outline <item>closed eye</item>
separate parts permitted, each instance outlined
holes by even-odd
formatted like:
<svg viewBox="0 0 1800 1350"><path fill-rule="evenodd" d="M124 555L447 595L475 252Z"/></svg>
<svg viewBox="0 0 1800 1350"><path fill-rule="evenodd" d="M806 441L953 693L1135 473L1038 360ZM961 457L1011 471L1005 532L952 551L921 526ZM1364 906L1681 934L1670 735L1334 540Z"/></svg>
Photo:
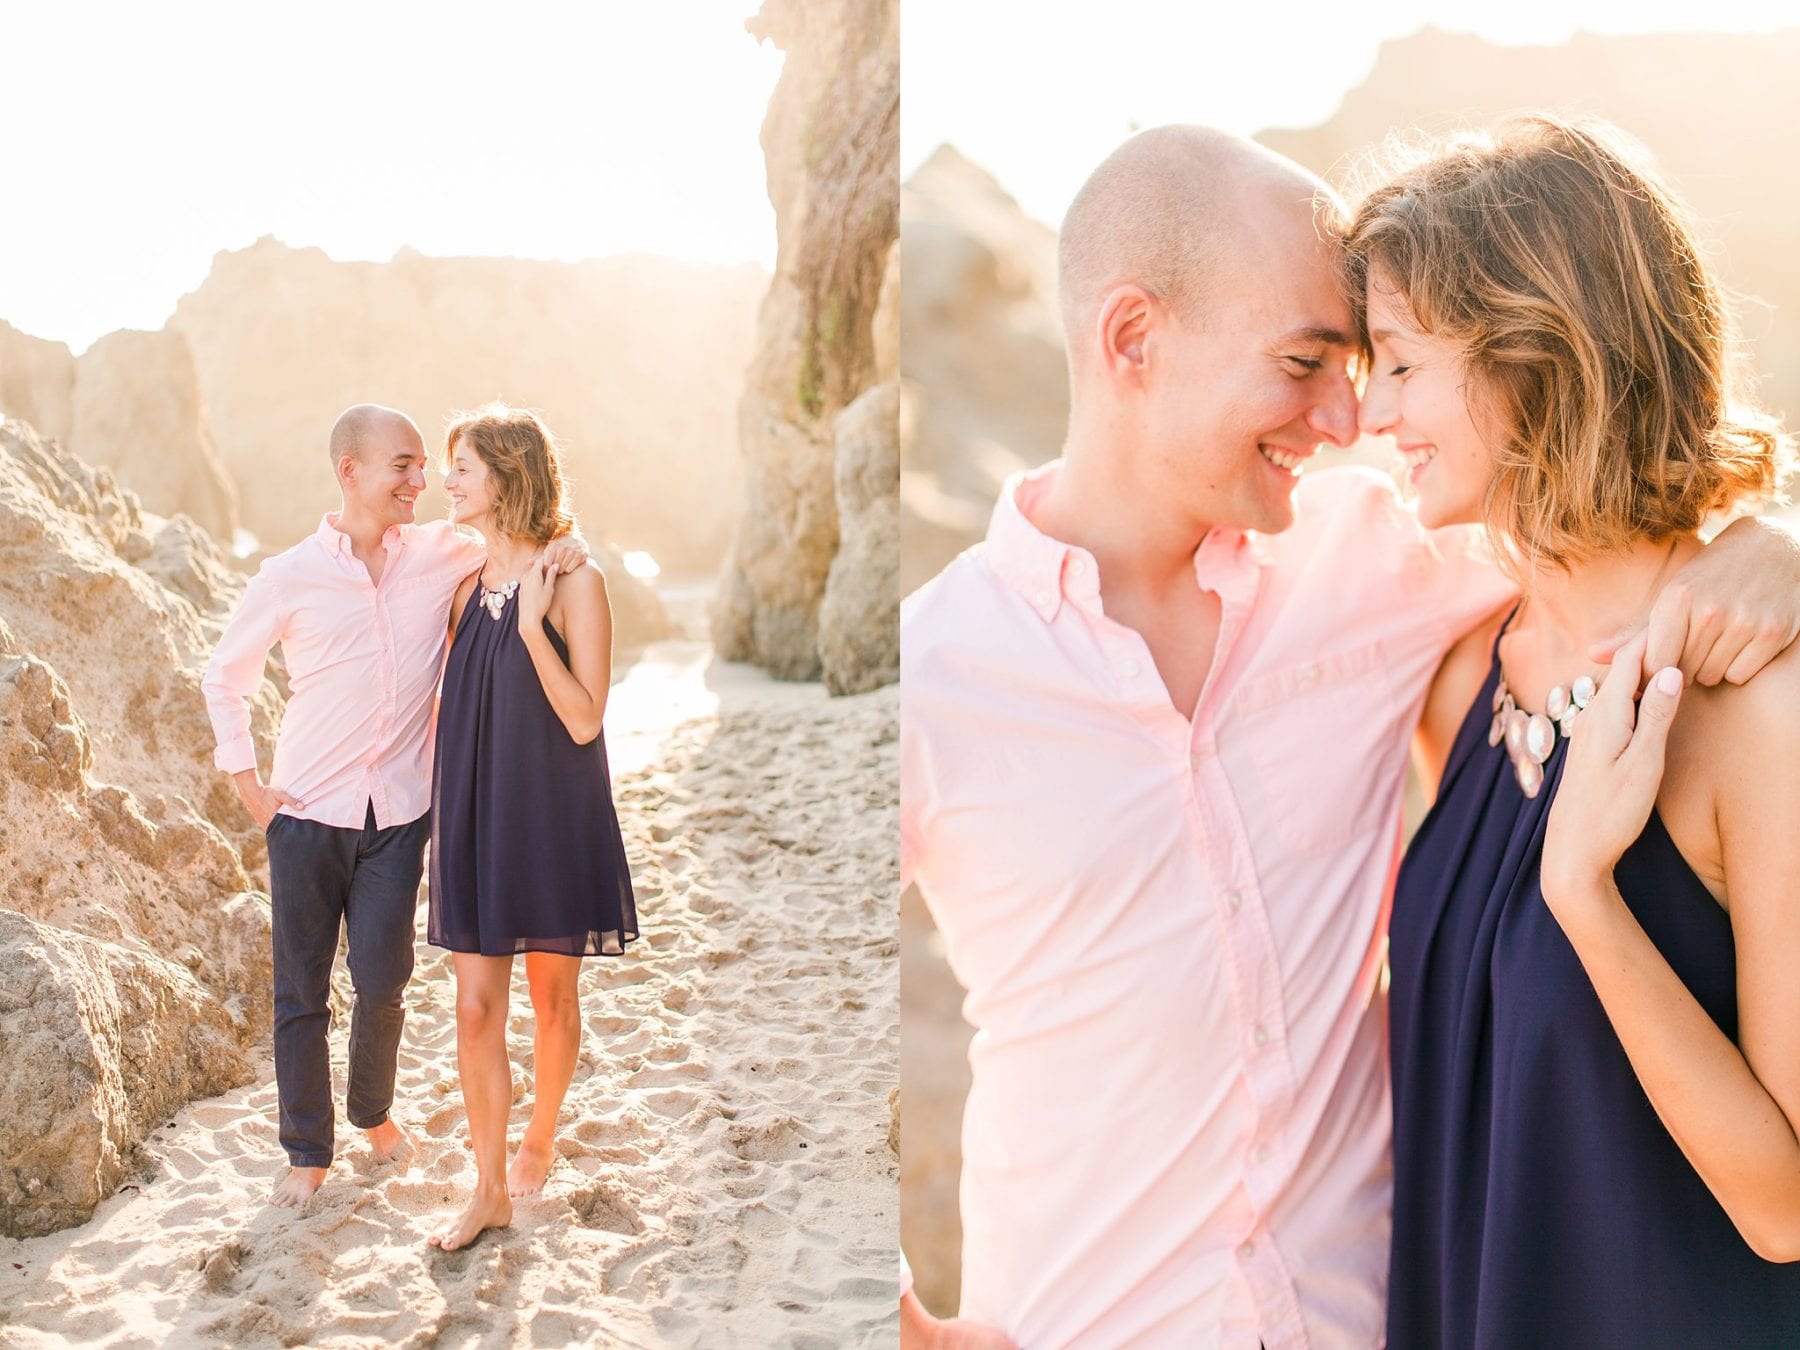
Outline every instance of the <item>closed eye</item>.
<svg viewBox="0 0 1800 1350"><path fill-rule="evenodd" d="M1413 368L1409 365L1399 365L1394 367L1390 371L1390 375L1395 376L1401 376Z"/></svg>
<svg viewBox="0 0 1800 1350"><path fill-rule="evenodd" d="M1312 373L1322 368L1323 363L1322 358L1308 358L1290 355L1280 358L1291 367L1299 367L1304 373Z"/></svg>

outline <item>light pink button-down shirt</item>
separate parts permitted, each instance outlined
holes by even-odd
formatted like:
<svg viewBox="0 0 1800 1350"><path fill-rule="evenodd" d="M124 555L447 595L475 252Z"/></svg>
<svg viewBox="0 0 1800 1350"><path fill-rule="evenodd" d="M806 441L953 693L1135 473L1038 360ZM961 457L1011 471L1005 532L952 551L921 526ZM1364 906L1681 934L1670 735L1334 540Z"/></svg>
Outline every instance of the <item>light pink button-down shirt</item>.
<svg viewBox="0 0 1800 1350"><path fill-rule="evenodd" d="M391 527L381 541L387 557L378 586L352 551L351 542L327 514L314 534L266 562L252 578L207 667L202 686L217 741L215 765L232 774L256 766L247 702L261 682L267 654L277 641L283 646L290 690L269 781L303 803L280 812L334 826L362 829L372 802L378 828L413 821L429 809L436 691L444 655L449 608L458 583L484 561L484 545L443 521Z"/></svg>
<svg viewBox="0 0 1800 1350"><path fill-rule="evenodd" d="M1191 723L1173 707L1142 638L1104 615L1093 556L1039 533L1020 508L1046 491L1056 464L1007 485L986 537L902 606L902 877L916 881L942 932L975 1034L963 1132L963 1315L1002 1328L1026 1347L1371 1347L1381 1341L1390 1200L1390 1119L1380 978L1410 736L1438 662L1454 641L1509 593L1470 531L1423 533L1384 476L1348 467L1312 473L1297 488L1297 524L1278 536L1212 531L1194 556L1196 581L1223 601L1215 660Z"/></svg>

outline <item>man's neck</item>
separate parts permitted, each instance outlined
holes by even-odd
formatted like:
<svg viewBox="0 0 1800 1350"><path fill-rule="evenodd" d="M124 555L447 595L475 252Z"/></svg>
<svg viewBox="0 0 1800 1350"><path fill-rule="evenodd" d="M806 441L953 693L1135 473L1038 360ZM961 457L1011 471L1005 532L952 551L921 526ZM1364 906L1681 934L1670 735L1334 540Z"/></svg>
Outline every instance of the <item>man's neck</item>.
<svg viewBox="0 0 1800 1350"><path fill-rule="evenodd" d="M1092 439L1079 440L1073 428L1064 450L1063 465L1047 493L1034 504L1027 517L1037 529L1060 542L1082 548L1093 555L1105 588L1112 593L1158 594L1175 585L1192 585L1194 555L1210 528L1169 512L1164 491L1130 471L1139 458Z"/></svg>
<svg viewBox="0 0 1800 1350"><path fill-rule="evenodd" d="M345 502L335 514L333 523L338 530L350 539L353 552L360 558L366 559L380 552L387 530L392 526L387 522L363 515Z"/></svg>

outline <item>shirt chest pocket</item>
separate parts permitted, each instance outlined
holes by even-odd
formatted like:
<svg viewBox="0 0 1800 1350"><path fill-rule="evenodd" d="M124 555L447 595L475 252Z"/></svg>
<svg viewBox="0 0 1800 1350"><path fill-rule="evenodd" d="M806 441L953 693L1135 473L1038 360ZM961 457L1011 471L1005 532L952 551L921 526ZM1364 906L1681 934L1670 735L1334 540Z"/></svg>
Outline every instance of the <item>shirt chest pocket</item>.
<svg viewBox="0 0 1800 1350"><path fill-rule="evenodd" d="M1322 655L1247 682L1238 694L1228 734L1241 763L1248 768L1244 805L1253 832L1268 831L1284 848L1308 857L1340 848L1378 827L1394 799L1408 744L1410 710L1398 707L1381 644L1374 643Z"/></svg>

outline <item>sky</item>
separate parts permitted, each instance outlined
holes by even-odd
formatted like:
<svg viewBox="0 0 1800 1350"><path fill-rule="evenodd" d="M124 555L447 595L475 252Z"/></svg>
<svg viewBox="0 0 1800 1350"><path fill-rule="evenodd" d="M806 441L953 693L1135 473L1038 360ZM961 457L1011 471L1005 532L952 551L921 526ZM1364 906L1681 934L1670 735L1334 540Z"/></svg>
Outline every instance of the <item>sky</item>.
<svg viewBox="0 0 1800 1350"><path fill-rule="evenodd" d="M784 55L744 31L760 0L719 0L472 3L317 0L307 4L73 2L0 5L8 128L0 234L0 321L80 350L113 328L160 328L182 294L200 285L217 251L245 247L266 234L346 260L384 260L406 245L428 255L500 255L571 260L642 251L693 261L774 265L775 237L758 134Z"/></svg>
<svg viewBox="0 0 1800 1350"><path fill-rule="evenodd" d="M1027 10L1006 0L902 0L902 177L945 141L991 172L1028 213L1054 226L1091 168L1135 129L1173 122L1201 122L1247 135L1272 128L1312 126L1331 118L1346 92L1367 78L1382 41L1405 36L1428 24L1509 44L1558 44L1580 29L1608 33L1693 30L1701 7L1664 0L1525 0L1501 5L1453 0L1399 0L1374 6L1313 3L1260 6L1148 0L1103 8L1092 0L1041 0ZM1764 32L1776 27L1766 0L1707 0L1705 28Z"/></svg>

